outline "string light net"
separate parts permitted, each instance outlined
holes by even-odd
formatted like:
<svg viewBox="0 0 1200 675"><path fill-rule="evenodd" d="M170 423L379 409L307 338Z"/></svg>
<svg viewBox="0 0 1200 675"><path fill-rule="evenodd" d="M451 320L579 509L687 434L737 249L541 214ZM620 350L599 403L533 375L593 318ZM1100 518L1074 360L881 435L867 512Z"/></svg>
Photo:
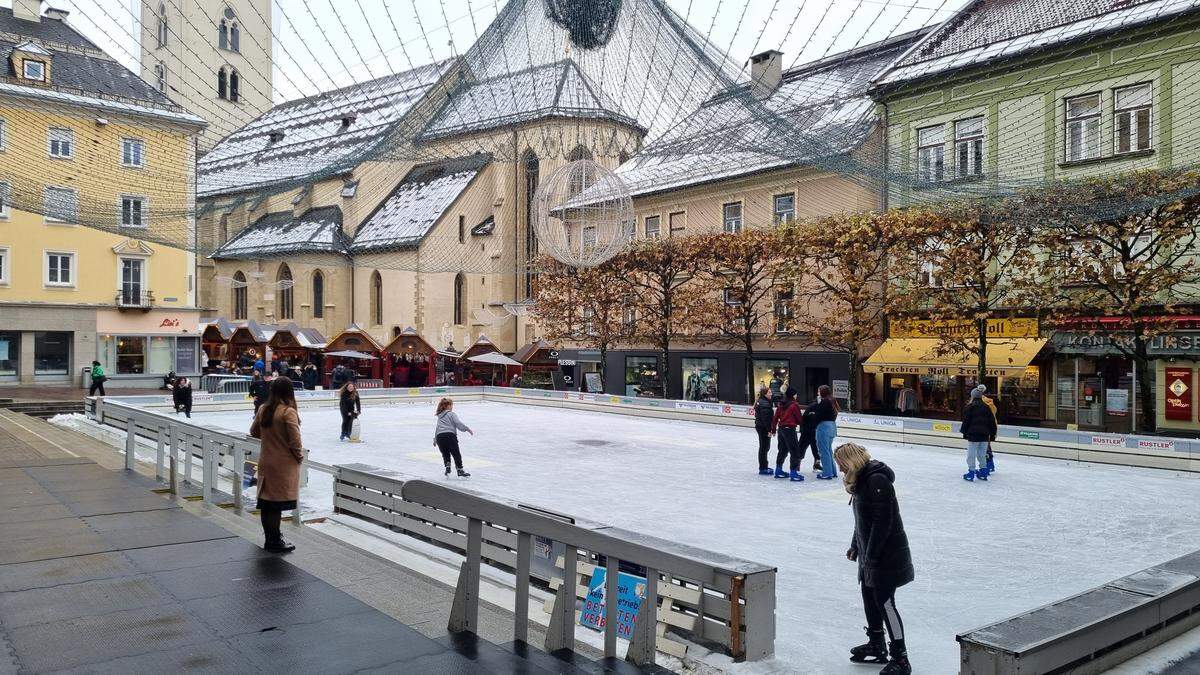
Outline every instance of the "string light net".
<svg viewBox="0 0 1200 675"><path fill-rule="evenodd" d="M613 257L631 240L634 222L634 212L629 192L623 181L612 172L594 161L585 159L571 162L555 170L538 189L536 196L536 214L535 227L539 248L559 261L574 267L593 267Z"/></svg>

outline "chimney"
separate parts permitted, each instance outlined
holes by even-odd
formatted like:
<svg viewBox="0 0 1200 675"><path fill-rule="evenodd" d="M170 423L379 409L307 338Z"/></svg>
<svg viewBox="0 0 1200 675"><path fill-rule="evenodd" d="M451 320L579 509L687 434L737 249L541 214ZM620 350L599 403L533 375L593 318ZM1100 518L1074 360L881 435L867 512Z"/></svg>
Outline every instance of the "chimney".
<svg viewBox="0 0 1200 675"><path fill-rule="evenodd" d="M70 12L66 10L48 7L46 7L45 14L46 18L57 20L64 23Z"/></svg>
<svg viewBox="0 0 1200 675"><path fill-rule="evenodd" d="M768 50L750 57L749 62L751 66L751 94L757 99L761 100L770 97L780 85L782 78L782 52L775 50Z"/></svg>
<svg viewBox="0 0 1200 675"><path fill-rule="evenodd" d="M40 22L41 14L40 10L41 6L41 0L13 0L12 5L12 11L14 18L27 21L36 22Z"/></svg>

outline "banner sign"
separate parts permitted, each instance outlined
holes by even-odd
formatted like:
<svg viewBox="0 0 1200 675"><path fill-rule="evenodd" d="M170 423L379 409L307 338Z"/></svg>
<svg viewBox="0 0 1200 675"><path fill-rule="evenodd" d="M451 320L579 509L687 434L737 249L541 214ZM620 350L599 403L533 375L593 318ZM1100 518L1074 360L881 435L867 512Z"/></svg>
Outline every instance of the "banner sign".
<svg viewBox="0 0 1200 675"><path fill-rule="evenodd" d="M1019 438L1026 439L1036 440L1040 439L1040 432L1034 431L1023 430L1019 430L1018 435Z"/></svg>
<svg viewBox="0 0 1200 675"><path fill-rule="evenodd" d="M1194 373L1193 368L1167 367L1165 371L1165 418L1169 420L1188 421L1193 420L1193 403Z"/></svg>
<svg viewBox="0 0 1200 675"><path fill-rule="evenodd" d="M912 319L910 320L893 320L889 326L889 337L896 338L947 337L972 337L976 335L977 327L974 320L950 320ZM1039 338L1039 327L1037 318L1011 318L1009 319L989 319L987 323L987 337L992 338Z"/></svg>
<svg viewBox="0 0 1200 675"><path fill-rule="evenodd" d="M944 433L953 433L953 428L951 423L945 423L935 422L932 426L933 430Z"/></svg>
<svg viewBox="0 0 1200 675"><path fill-rule="evenodd" d="M1137 442L1137 449L1150 450L1171 451L1175 450L1175 442L1171 440L1145 439L1139 439Z"/></svg>
<svg viewBox="0 0 1200 675"><path fill-rule="evenodd" d="M1124 447L1124 441L1121 437L1115 436L1105 436L1095 435L1091 437L1091 444L1094 445L1114 447Z"/></svg>
<svg viewBox="0 0 1200 675"><path fill-rule="evenodd" d="M628 640L632 638L635 621L646 593L646 582L644 578L620 572L618 578L618 609L617 613L618 623L618 637ZM597 630L603 630L606 624L606 579L607 569L603 567L596 567L589 585L589 590L579 619L580 625Z"/></svg>
<svg viewBox="0 0 1200 675"><path fill-rule="evenodd" d="M1105 400L1106 414L1113 416L1127 416L1129 412L1129 391L1125 389L1105 389Z"/></svg>

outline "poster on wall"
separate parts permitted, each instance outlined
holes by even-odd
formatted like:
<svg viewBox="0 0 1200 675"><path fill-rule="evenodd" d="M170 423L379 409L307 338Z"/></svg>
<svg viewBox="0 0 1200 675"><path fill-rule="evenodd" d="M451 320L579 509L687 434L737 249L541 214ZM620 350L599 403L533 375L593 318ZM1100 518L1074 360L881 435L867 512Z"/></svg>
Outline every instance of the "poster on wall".
<svg viewBox="0 0 1200 675"><path fill-rule="evenodd" d="M1165 368L1165 418L1169 420L1188 421L1193 420L1193 398L1194 374L1192 368L1176 368Z"/></svg>
<svg viewBox="0 0 1200 675"><path fill-rule="evenodd" d="M584 374L586 388L588 392L603 392L603 387L601 381L600 373L596 372L589 372Z"/></svg>
<svg viewBox="0 0 1200 675"><path fill-rule="evenodd" d="M1126 416L1129 412L1129 392L1125 389L1105 389L1105 407L1107 415L1116 416Z"/></svg>
<svg viewBox="0 0 1200 675"><path fill-rule="evenodd" d="M642 602L646 595L646 582L644 578L621 572L618 575L618 609L617 613L618 623L618 637L628 640L632 638L636 618ZM603 567L596 567L589 585L589 590L579 620L580 625L596 630L603 630L606 624L607 591L606 586L607 569Z"/></svg>

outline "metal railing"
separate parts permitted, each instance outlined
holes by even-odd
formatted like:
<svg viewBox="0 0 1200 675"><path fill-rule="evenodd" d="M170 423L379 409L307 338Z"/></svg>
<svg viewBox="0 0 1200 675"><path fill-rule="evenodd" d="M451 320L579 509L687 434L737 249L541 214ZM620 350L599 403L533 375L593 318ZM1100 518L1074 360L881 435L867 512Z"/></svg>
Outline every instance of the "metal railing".
<svg viewBox="0 0 1200 675"><path fill-rule="evenodd" d="M357 389L381 389L385 388L384 380L380 379L361 378L354 381Z"/></svg>
<svg viewBox="0 0 1200 675"><path fill-rule="evenodd" d="M243 380L249 383L251 376L228 374L206 374L201 376L200 387L205 391L212 393L218 393L221 382Z"/></svg>
<svg viewBox="0 0 1200 675"><path fill-rule="evenodd" d="M215 393L250 393L251 378L239 378L237 379L225 379L217 383L217 387Z"/></svg>
<svg viewBox="0 0 1200 675"><path fill-rule="evenodd" d="M118 308L125 309L130 308L148 310L154 306L154 297L152 291L143 291L119 290L114 301Z"/></svg>
<svg viewBox="0 0 1200 675"><path fill-rule="evenodd" d="M737 659L758 660L773 656L775 633L775 568L605 525L579 522L568 516L479 493L446 487L371 467L352 465L335 467L335 511L350 514L444 545L465 555L448 626L451 631L477 631L480 565L484 561L516 572L515 640L527 640L530 577L539 577L557 587L545 647L550 651L574 647L577 596L589 594L580 579L601 568L605 570L606 595L604 629L605 656L616 657L619 569L644 571L645 591L640 607L655 611L638 611L626 659L641 664L653 663L655 649L681 656L686 647L667 638L667 629L698 641L720 645ZM531 561L534 541L539 541L553 573L534 567Z"/></svg>

